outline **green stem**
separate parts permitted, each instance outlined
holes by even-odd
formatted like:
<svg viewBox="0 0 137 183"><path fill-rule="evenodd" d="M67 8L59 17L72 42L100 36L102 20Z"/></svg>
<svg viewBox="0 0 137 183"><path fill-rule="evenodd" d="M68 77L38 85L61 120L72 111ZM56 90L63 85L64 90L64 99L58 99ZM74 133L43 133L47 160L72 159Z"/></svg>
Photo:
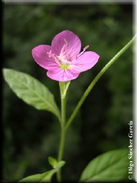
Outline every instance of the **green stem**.
<svg viewBox="0 0 137 183"><path fill-rule="evenodd" d="M60 86L61 100L61 135L60 142L59 151L58 158L58 162L62 160L64 148L65 136L66 132L65 128L66 116L66 97L67 91L64 96L64 90L61 89L62 84L60 82ZM62 179L61 177L61 167L57 173L57 179L60 183Z"/></svg>
<svg viewBox="0 0 137 183"><path fill-rule="evenodd" d="M66 120L66 97L62 98L61 99L61 110L62 114L61 112L62 118L62 124L63 128Z"/></svg>
<svg viewBox="0 0 137 183"><path fill-rule="evenodd" d="M62 160L64 148L65 136L66 132L64 128L62 128L61 131L61 137L59 149L58 160L58 162ZM57 179L60 183L62 179L61 177L61 167L57 173Z"/></svg>
<svg viewBox="0 0 137 183"><path fill-rule="evenodd" d="M135 39L135 35L119 52L109 61L106 65L99 73L94 79L91 83L87 89L84 93L77 105L75 109L69 119L65 127L66 131L68 127L69 127L77 113L79 109L83 103L90 92L91 90L97 82L101 77L114 62L129 48L132 44Z"/></svg>

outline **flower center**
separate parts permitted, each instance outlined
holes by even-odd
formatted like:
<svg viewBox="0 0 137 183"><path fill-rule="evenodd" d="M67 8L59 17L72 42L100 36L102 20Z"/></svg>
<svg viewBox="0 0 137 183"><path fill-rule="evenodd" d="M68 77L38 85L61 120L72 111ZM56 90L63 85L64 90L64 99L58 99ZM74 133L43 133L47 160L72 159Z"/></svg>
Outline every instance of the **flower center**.
<svg viewBox="0 0 137 183"><path fill-rule="evenodd" d="M68 70L70 67L70 65L67 65L62 62L60 65L60 68L64 70Z"/></svg>

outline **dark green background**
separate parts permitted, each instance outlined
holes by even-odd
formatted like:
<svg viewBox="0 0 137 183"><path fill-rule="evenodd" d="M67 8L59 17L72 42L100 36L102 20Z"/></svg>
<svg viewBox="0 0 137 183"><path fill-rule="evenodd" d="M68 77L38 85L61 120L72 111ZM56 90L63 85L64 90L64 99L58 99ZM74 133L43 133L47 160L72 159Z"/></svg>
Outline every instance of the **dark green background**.
<svg viewBox="0 0 137 183"><path fill-rule="evenodd" d="M67 116L69 117L83 93L89 84L102 68L133 36L133 8L132 4L109 4L105 3L91 4L35 4L18 4L7 4L3 5L3 26L4 59L3 68L10 68L27 73L38 79L49 88L51 92L55 95L55 100L60 108L59 86L57 82L50 79L46 76L46 71L37 65L32 58L31 51L35 46L42 44L50 44L54 36L58 33L64 30L70 30L79 36L82 42L82 48L90 44L89 50L97 52L100 56L99 61L94 68L81 74L77 79L71 82L67 104ZM128 145L128 123L133 117L133 108L132 110L133 97L132 93L133 89L133 78L132 74L133 56L132 48L129 48L103 76L91 92L82 106L72 125L67 134L64 156L66 163L63 170L63 179L68 180L78 180L82 171L89 161L101 153L118 148L126 148ZM38 111L17 98L13 92L9 88L3 79L3 122L4 132L3 155L3 178L11 181L15 181L32 174L45 172L51 168L48 162L48 156L57 157L60 134L60 130L59 123L52 113L45 111Z"/></svg>

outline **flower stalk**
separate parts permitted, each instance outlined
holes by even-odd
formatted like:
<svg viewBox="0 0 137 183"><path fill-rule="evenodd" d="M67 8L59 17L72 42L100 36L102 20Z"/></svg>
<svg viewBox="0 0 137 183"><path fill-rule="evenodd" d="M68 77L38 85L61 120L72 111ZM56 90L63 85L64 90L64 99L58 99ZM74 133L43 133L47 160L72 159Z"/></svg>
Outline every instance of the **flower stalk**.
<svg viewBox="0 0 137 183"><path fill-rule="evenodd" d="M58 162L60 162L62 160L64 148L65 138L66 132L65 128L66 118L66 104L67 92L70 84L70 80L69 82L59 82L60 89L61 103L61 134L60 143L58 157ZM59 171L57 173L57 179L60 183L62 179L61 176L61 169L59 169Z"/></svg>
<svg viewBox="0 0 137 183"><path fill-rule="evenodd" d="M136 35L120 50L109 62L108 62L98 74L91 83L87 89L84 93L77 105L75 109L69 119L65 127L66 131L69 126L70 126L78 111L82 105L86 98L89 94L91 90L97 82L101 77L109 68L126 50L131 46L135 39Z"/></svg>
<svg viewBox="0 0 137 183"><path fill-rule="evenodd" d="M109 68L128 48L132 45L134 41L136 36L134 36L117 54L107 63L94 79L90 84L86 91L84 93L77 105L75 109L66 124L66 98L67 92L70 82L61 82L59 83L60 87L61 99L61 116L62 114L61 123L61 135L59 151L58 157L58 161L61 161L63 156L64 147L65 139L66 132L69 126L70 126L78 111L94 86L101 77ZM62 179L61 176L61 168L57 173L57 179L60 183Z"/></svg>
<svg viewBox="0 0 137 183"><path fill-rule="evenodd" d="M61 136L59 150L58 158L58 162L60 162L62 160L64 148L65 138L66 131L63 127L61 130ZM57 178L58 182L61 182L62 179L61 174L61 168L60 168L57 173Z"/></svg>

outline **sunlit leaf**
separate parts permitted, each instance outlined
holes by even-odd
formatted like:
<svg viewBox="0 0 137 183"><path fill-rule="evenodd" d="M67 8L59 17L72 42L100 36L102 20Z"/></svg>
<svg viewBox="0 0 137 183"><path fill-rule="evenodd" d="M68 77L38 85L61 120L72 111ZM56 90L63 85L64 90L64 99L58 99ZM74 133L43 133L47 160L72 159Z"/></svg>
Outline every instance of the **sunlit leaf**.
<svg viewBox="0 0 137 183"><path fill-rule="evenodd" d="M47 172L41 174L37 174L29 176L20 180L19 182L43 182L46 181L44 182L49 181L47 182L51 181L51 179L53 175L57 170L58 169L55 169L51 170Z"/></svg>
<svg viewBox="0 0 137 183"><path fill-rule="evenodd" d="M60 168L65 165L65 161L61 161L57 163L54 167L55 168Z"/></svg>
<svg viewBox="0 0 137 183"><path fill-rule="evenodd" d="M84 182L88 181L92 182L99 181L114 181L123 180L127 179L128 167L129 160L128 159L128 150L126 149L119 149L121 150L116 150L110 151L99 156L92 160L86 167L83 172L81 176L80 181Z"/></svg>
<svg viewBox="0 0 137 183"><path fill-rule="evenodd" d="M37 174L29 176L20 180L19 182L50 182L52 177L54 174L55 173L63 166L64 166L65 162L63 161L58 162L55 166L54 169L51 170L41 174ZM52 159L53 160L51 157L50 160Z"/></svg>
<svg viewBox="0 0 137 183"><path fill-rule="evenodd" d="M10 69L3 69L4 77L6 81L9 85L11 89L15 92L16 95L28 104L40 110L47 110L53 113L59 118L60 118L60 113L58 108L54 100L54 96L52 94L48 89L48 88L41 83L37 80L31 76L27 74Z"/></svg>

